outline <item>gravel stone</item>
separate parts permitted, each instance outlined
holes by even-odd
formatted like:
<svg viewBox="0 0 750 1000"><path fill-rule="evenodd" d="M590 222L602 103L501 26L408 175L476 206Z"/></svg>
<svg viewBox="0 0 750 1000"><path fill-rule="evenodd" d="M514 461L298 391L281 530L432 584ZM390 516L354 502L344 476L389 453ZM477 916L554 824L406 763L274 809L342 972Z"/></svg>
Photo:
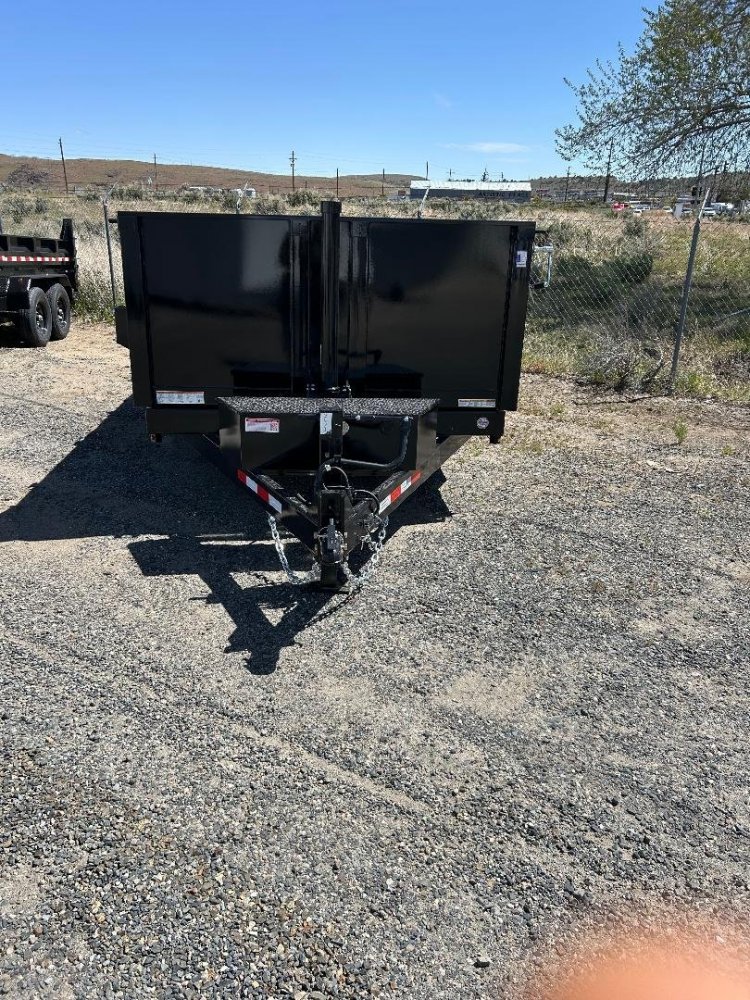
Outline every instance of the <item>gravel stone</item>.
<svg viewBox="0 0 750 1000"><path fill-rule="evenodd" d="M412 1000L515 998L546 955L562 955L578 935L611 920L633 927L661 927L685 913L746 949L750 820L746 754L750 725L750 411L717 403L597 396L569 382L528 376L501 446L473 440L393 516L380 566L370 583L352 598L292 589L284 582L261 509L180 438L149 445L142 415L130 403L128 358L106 327L77 325L67 340L29 351L0 329L0 575L2 579L0 760L0 990L11 996L220 998L403 997ZM310 557L291 543L292 566L306 568ZM680 447L671 428L678 418L690 428Z"/></svg>

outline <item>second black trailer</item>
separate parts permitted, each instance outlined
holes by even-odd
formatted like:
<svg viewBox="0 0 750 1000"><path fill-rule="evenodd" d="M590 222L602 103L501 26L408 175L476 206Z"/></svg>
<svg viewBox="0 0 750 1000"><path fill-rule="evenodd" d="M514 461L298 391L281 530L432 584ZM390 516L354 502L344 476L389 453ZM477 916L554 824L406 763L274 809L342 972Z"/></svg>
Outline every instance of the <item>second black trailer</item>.
<svg viewBox="0 0 750 1000"><path fill-rule="evenodd" d="M52 339L63 340L70 330L72 310L78 291L78 278L75 241L72 220L64 218L58 238L5 234L0 221L0 316L6 316L14 320L23 339L29 346L43 347Z"/></svg>
<svg viewBox="0 0 750 1000"><path fill-rule="evenodd" d="M217 456L268 512L283 563L278 521L312 550L323 586L336 586L353 579L346 560L355 547L368 545L377 561L388 514L423 484L469 436L484 435L497 442L503 434L505 411L516 409L534 230L533 222L456 221L341 217L339 202L324 202L320 216L245 216L151 213L119 213L127 309L117 314L118 341L130 349L135 402L146 407L147 428L154 441L169 433L190 433L211 442Z"/></svg>

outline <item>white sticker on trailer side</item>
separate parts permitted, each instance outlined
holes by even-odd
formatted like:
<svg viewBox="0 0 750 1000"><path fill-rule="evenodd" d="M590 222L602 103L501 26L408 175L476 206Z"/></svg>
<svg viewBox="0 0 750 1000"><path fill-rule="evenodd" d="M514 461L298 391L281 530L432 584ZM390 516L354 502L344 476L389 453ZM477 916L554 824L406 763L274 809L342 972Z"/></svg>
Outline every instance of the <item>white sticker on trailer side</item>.
<svg viewBox="0 0 750 1000"><path fill-rule="evenodd" d="M461 408L494 408L496 405L496 400L493 398L458 398L458 406Z"/></svg>
<svg viewBox="0 0 750 1000"><path fill-rule="evenodd" d="M260 433L271 433L278 434L280 431L280 421L276 419L260 418L251 418L247 417L245 420L245 431L249 433L251 432Z"/></svg>
<svg viewBox="0 0 750 1000"><path fill-rule="evenodd" d="M332 430L333 414L332 412L320 412L319 433L322 435L330 434Z"/></svg>
<svg viewBox="0 0 750 1000"><path fill-rule="evenodd" d="M155 394L156 398L156 403L160 405L205 405L205 393L202 391L185 391L157 390Z"/></svg>

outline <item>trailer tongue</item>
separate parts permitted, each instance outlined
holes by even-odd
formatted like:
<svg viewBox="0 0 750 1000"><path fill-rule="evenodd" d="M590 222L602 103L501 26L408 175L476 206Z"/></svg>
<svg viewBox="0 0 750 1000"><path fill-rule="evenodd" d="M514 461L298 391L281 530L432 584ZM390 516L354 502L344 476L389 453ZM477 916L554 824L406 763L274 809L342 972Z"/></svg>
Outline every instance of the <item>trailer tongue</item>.
<svg viewBox="0 0 750 1000"><path fill-rule="evenodd" d="M341 217L339 202L323 202L321 217L119 213L127 307L117 314L118 341L130 349L135 402L146 407L147 425L153 441L170 432L198 435L268 513L282 564L292 579L278 529L279 522L311 550L316 560L313 576L326 588L356 583L347 561L353 549L367 545L373 557L359 579L366 578L377 563L389 514L420 487L472 434L497 442L503 433L505 410L516 408L534 229L534 223L386 219Z"/></svg>

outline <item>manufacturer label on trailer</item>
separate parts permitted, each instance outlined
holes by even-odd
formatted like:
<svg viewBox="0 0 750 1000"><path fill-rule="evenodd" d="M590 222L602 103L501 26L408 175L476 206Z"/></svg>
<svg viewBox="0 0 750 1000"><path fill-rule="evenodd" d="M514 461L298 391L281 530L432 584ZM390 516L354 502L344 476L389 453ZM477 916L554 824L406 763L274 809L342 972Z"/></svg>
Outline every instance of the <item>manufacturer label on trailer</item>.
<svg viewBox="0 0 750 1000"><path fill-rule="evenodd" d="M494 408L496 404L496 400L493 398L458 398L458 406L461 408Z"/></svg>
<svg viewBox="0 0 750 1000"><path fill-rule="evenodd" d="M516 251L515 259L515 263L517 268L525 268L527 265L528 256L528 252L524 250Z"/></svg>
<svg viewBox="0 0 750 1000"><path fill-rule="evenodd" d="M279 420L263 418L255 418L245 417L245 432L268 433L278 434L280 431L280 424Z"/></svg>
<svg viewBox="0 0 750 1000"><path fill-rule="evenodd" d="M156 403L162 405L201 405L205 404L205 395L203 391L190 391L186 392L180 391L162 390L164 391L156 390Z"/></svg>

